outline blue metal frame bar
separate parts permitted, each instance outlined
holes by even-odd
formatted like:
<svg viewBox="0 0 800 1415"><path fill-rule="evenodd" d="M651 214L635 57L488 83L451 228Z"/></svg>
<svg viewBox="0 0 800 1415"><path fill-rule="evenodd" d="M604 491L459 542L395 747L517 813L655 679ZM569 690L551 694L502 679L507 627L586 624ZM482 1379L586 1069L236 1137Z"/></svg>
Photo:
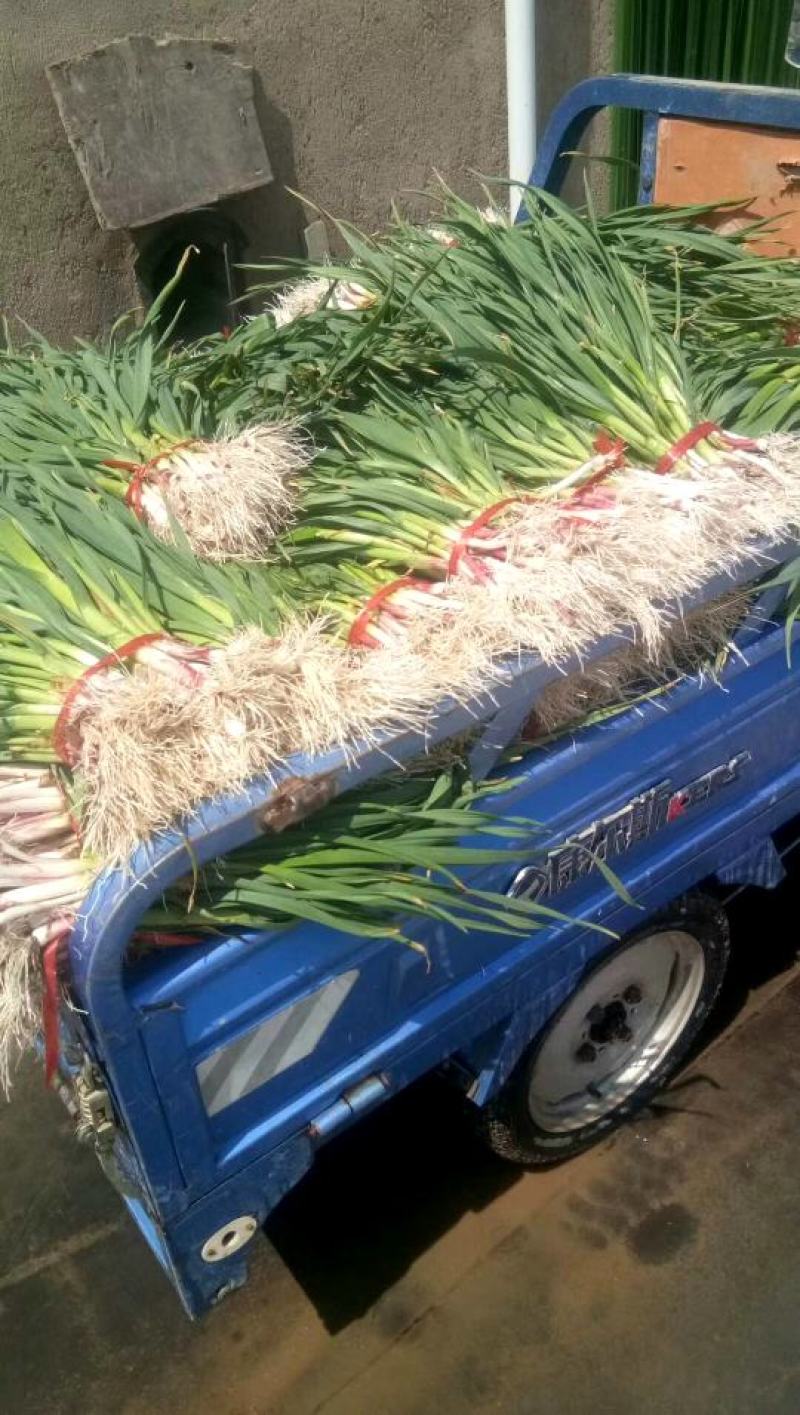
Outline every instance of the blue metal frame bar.
<svg viewBox="0 0 800 1415"><path fill-rule="evenodd" d="M606 107L633 109L656 116L647 131L653 134L659 118L666 115L693 118L794 131L800 130L800 92L784 89L636 75L618 74L586 80L573 88L556 107L544 133L529 182L556 194L560 191L571 159L568 154L577 148L592 118ZM524 219L524 210L517 219Z"/></svg>
<svg viewBox="0 0 800 1415"><path fill-rule="evenodd" d="M650 110L644 113L640 153L640 174L637 200L640 205L652 204L656 178L658 143L658 135L660 116L658 112Z"/></svg>

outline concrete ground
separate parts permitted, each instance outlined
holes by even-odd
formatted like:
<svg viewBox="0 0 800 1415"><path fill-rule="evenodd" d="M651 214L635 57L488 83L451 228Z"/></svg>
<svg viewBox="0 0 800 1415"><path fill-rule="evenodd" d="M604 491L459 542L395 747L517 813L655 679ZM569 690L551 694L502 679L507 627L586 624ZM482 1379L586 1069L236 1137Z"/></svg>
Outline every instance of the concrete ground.
<svg viewBox="0 0 800 1415"><path fill-rule="evenodd" d="M652 1111L597 1151L545 1175L520 1173L483 1152L470 1137L448 1094L429 1082L407 1093L330 1146L311 1175L271 1220L267 1242L259 1241L249 1286L193 1328L90 1156L72 1143L67 1120L33 1071L21 1078L12 1106L0 1111L0 1409L12 1415L159 1415L165 1412L229 1415L426 1415L430 1412L500 1412L504 1415L635 1415L795 1415L800 1408L800 1233L798 1229L800 974L793 962L797 946L796 889L752 897L737 915L738 955L717 1035Z"/></svg>

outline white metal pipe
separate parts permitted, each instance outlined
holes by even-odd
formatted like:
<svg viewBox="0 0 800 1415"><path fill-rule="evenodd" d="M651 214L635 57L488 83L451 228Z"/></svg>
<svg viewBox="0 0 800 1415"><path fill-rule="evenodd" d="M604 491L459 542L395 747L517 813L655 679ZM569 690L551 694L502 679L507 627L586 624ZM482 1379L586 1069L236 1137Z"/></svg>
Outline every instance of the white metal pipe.
<svg viewBox="0 0 800 1415"><path fill-rule="evenodd" d="M512 182L527 182L532 168L536 149L536 67L535 0L505 0L506 79L507 95L508 157L509 177ZM519 189L511 187L509 195L511 215L515 215L520 199Z"/></svg>

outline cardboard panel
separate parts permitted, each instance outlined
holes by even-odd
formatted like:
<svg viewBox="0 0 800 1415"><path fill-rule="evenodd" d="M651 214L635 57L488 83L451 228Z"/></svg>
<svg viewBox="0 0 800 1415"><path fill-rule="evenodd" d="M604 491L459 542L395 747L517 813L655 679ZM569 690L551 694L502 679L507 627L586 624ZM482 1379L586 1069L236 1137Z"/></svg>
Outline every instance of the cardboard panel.
<svg viewBox="0 0 800 1415"><path fill-rule="evenodd" d="M743 125L714 123L703 120L664 118L659 122L654 197L656 204L678 205L733 200L742 202L735 210L726 210L706 222L723 233L739 229L756 218L769 218L773 225L771 236L752 242L753 249L766 256L800 255L800 134L770 129L753 129Z"/></svg>

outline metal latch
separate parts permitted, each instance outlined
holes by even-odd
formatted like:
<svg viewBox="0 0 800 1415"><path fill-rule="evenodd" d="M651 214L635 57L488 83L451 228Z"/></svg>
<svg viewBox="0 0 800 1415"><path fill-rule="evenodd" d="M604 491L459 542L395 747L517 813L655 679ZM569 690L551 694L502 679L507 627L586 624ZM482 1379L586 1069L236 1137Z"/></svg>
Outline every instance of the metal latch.
<svg viewBox="0 0 800 1415"><path fill-rule="evenodd" d="M116 1122L108 1090L104 1087L99 1072L87 1058L75 1083L77 1107L76 1137L83 1142L94 1142L97 1149L110 1149L113 1145L116 1132Z"/></svg>

